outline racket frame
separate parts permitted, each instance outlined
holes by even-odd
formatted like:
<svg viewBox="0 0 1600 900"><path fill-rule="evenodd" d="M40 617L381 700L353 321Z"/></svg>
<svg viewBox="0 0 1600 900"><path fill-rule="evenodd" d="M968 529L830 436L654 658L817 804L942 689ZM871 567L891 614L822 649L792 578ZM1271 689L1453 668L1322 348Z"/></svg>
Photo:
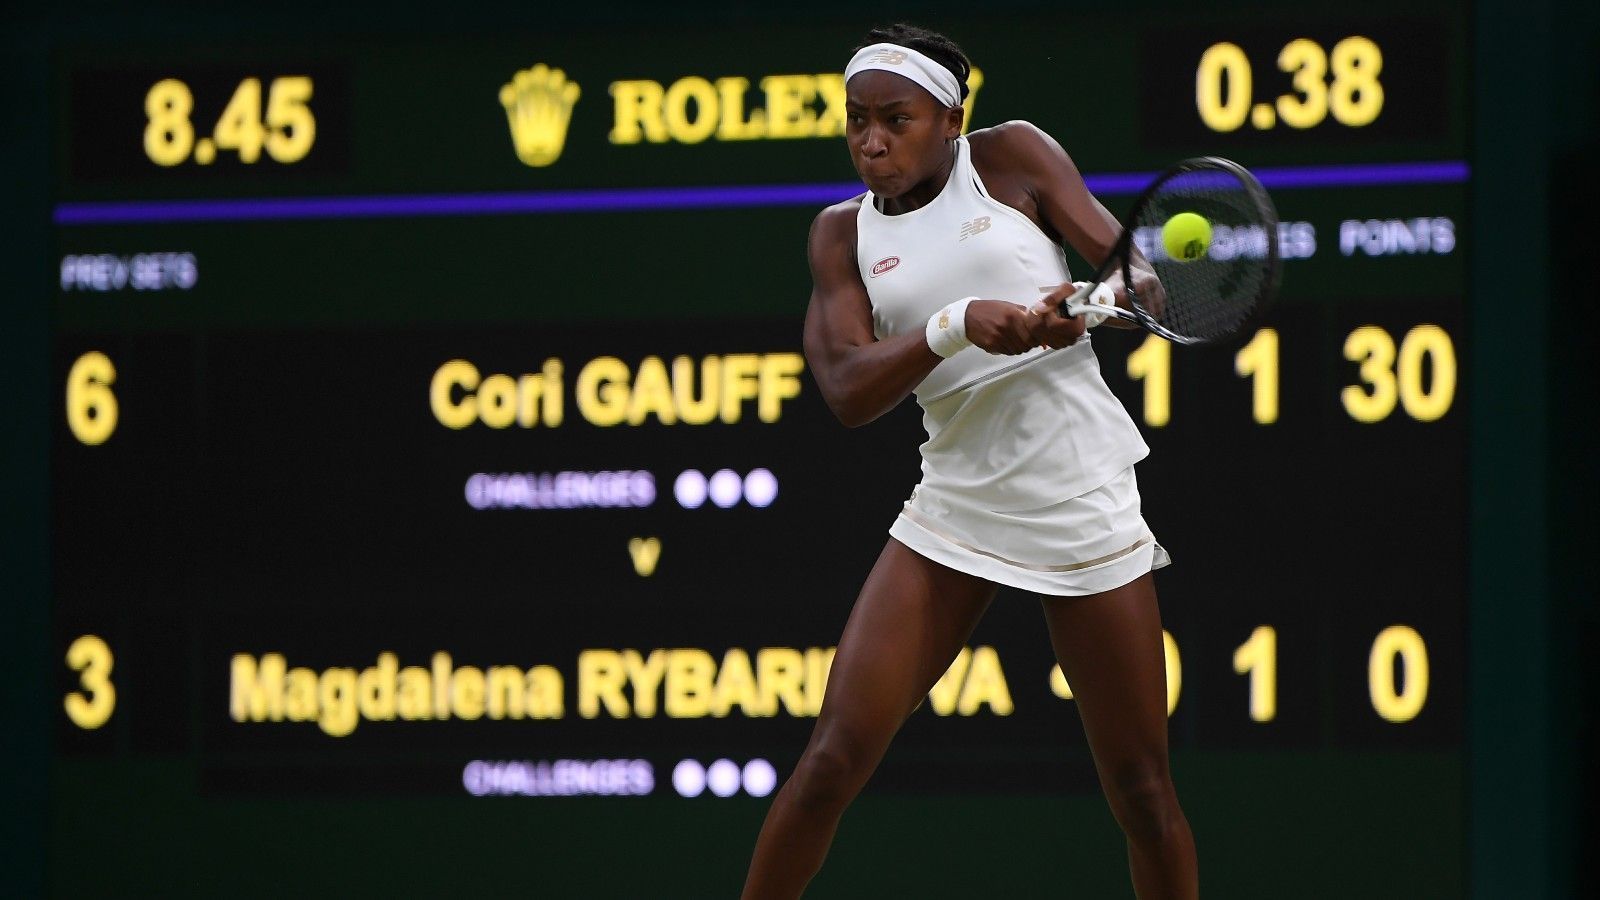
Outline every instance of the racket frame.
<svg viewBox="0 0 1600 900"><path fill-rule="evenodd" d="M1162 172L1136 198L1117 241L1090 281L1062 301L1059 312L1064 317L1091 314L1105 315L1127 321L1172 342L1187 345L1210 343L1230 337L1268 306L1276 292L1281 266L1276 209L1259 180L1243 166L1222 157L1206 156L1182 160ZM1234 331L1210 337L1183 335L1166 328L1144 307L1133 288L1131 253L1134 231L1132 225L1163 184L1180 175L1197 171L1221 171L1238 179L1259 215L1267 242L1267 274L1249 310ZM1129 307L1096 305L1084 302L1094 289L1119 268L1122 272Z"/></svg>

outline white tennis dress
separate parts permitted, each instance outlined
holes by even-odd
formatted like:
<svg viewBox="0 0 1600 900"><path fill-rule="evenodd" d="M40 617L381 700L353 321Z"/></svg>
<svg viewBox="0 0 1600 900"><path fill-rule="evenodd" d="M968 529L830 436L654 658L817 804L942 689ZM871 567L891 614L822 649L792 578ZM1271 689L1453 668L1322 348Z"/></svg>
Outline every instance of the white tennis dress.
<svg viewBox="0 0 1600 900"><path fill-rule="evenodd" d="M923 477L889 531L892 536L927 558L1004 585L1050 595L1083 595L1120 586L1170 561L1143 521L1133 465L1149 452L1131 418L1103 381L1087 334L1070 346L1005 357L970 346L940 363L915 389L929 439L921 446ZM1027 305L1070 278L1063 250L1022 213L989 196L973 165L965 136L955 140L956 161L943 191L924 208L886 216L868 191L858 215L857 255L879 339L923 329L929 317L950 302L969 295Z"/></svg>

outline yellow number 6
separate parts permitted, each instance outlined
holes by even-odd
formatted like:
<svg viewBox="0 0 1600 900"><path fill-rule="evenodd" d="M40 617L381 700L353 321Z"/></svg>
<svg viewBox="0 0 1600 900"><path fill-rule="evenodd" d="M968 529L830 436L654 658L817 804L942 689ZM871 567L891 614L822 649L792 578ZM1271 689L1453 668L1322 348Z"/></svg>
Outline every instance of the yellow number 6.
<svg viewBox="0 0 1600 900"><path fill-rule="evenodd" d="M114 433L118 418L118 402L110 387L116 377L116 370L109 357L99 351L91 351L79 357L69 371L66 388L66 412L68 425L74 436L83 444L92 446L104 443Z"/></svg>

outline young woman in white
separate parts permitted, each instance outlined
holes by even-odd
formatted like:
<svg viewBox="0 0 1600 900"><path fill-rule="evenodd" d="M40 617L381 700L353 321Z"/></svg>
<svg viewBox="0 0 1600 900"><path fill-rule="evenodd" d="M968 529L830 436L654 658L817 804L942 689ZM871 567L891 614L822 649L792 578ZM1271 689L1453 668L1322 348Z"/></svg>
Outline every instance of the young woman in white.
<svg viewBox="0 0 1600 900"><path fill-rule="evenodd" d="M956 656L1001 584L1039 593L1055 654L1072 688L1108 802L1125 833L1134 888L1139 898L1197 897L1196 851L1168 771L1163 637L1151 572L1169 561L1141 516L1133 465L1149 453L1134 424L1103 382L1082 318L1063 318L1054 309L1073 289L1061 243L1097 264L1109 254L1121 226L1091 195L1063 147L1029 123L1013 122L961 136L968 61L949 38L907 26L875 30L846 68L848 149L868 192L820 212L808 240L814 285L805 327L805 351L814 376L830 408L848 427L869 423L914 392L924 411L923 477L890 530L890 538L861 591L838 646L818 722L798 767L775 798L758 840L743 894L747 898L796 898L821 866L841 814L872 774L897 730ZM1158 303L1162 287L1147 266L1137 267L1134 290ZM1125 302L1125 286L1115 278L1103 302Z"/></svg>

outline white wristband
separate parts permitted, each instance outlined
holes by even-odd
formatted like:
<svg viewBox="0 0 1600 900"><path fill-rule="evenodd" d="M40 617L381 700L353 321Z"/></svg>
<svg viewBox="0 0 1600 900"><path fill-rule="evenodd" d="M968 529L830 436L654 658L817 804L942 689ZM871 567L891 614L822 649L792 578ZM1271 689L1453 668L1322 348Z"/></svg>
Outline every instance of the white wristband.
<svg viewBox="0 0 1600 900"><path fill-rule="evenodd" d="M931 350L941 357L948 358L972 344L966 335L965 320L967 306L978 297L967 297L945 307L929 318L925 330L927 342Z"/></svg>
<svg viewBox="0 0 1600 900"><path fill-rule="evenodd" d="M1115 295L1113 290L1106 284L1102 282L1096 286L1084 302L1090 305L1115 307ZM1083 313L1085 328L1093 328L1104 322L1110 315L1101 313ZM1081 288L1086 282L1075 282L1075 287Z"/></svg>

